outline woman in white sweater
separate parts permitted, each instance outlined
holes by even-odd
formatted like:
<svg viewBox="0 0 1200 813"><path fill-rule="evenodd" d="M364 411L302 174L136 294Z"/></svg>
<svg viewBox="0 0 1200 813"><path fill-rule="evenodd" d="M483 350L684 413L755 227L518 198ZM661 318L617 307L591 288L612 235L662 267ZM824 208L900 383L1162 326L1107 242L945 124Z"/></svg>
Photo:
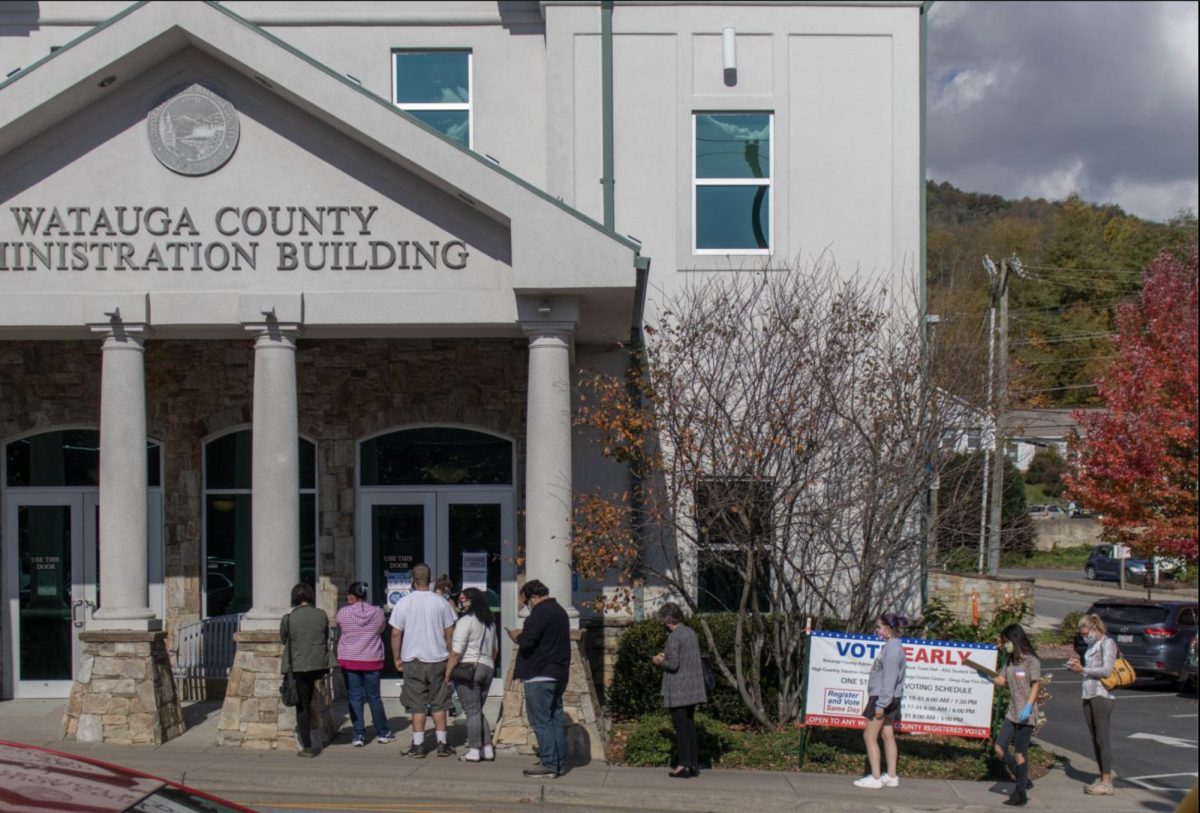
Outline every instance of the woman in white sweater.
<svg viewBox="0 0 1200 813"><path fill-rule="evenodd" d="M491 731L482 711L494 676L499 652L498 637L493 616L484 593L476 588L466 588L460 595L459 602L463 612L454 629L451 651L446 667L445 680L449 685L453 671L458 665L473 666L471 680L455 679L457 693L467 716L468 752L458 758L463 762L493 761L495 757Z"/></svg>

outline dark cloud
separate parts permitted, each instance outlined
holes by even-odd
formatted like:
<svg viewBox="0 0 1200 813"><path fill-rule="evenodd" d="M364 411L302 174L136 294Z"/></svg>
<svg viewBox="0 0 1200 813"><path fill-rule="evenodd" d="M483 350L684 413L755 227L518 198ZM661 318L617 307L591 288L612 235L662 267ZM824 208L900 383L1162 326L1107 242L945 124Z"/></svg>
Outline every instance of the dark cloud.
<svg viewBox="0 0 1200 813"><path fill-rule="evenodd" d="M959 2L947 0L934 4L929 21L927 160L929 176L969 190L1017 196L1060 198L1075 190L1091 201L1113 201L1136 215L1160 220L1197 205L1200 106L1198 102L1197 2Z"/></svg>

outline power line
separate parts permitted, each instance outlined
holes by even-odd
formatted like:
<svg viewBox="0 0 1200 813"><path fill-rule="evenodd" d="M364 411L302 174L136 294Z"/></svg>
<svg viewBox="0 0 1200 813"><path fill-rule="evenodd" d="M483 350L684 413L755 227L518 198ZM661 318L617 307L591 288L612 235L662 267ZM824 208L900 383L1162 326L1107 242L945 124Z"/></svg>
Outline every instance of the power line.
<svg viewBox="0 0 1200 813"><path fill-rule="evenodd" d="M1014 390L1013 392L1026 394L1033 393L1049 392L1090 388L1097 386L1094 382L1089 384L1074 385L1036 389L1028 389Z"/></svg>
<svg viewBox="0 0 1200 813"><path fill-rule="evenodd" d="M1074 341L1096 340L1115 336L1119 334L1115 332L1108 332L1089 334L1082 334L1071 336L1060 336L1032 339L1018 340L1012 343L1020 345L1043 344L1055 344Z"/></svg>
<svg viewBox="0 0 1200 813"><path fill-rule="evenodd" d="M1119 358L1119 355L1106 355L1104 356L1094 356L1063 359L1057 359L1035 360L1031 361L1023 360L1019 363L1026 364L1055 364L1081 362L1097 360L1109 360Z"/></svg>

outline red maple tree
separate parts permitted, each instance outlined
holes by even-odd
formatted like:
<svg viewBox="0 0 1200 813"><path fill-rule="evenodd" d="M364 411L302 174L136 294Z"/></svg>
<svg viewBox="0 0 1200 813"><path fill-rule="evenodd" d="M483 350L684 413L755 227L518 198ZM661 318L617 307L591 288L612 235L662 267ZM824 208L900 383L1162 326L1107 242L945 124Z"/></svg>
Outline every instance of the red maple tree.
<svg viewBox="0 0 1200 813"><path fill-rule="evenodd" d="M1194 563L1197 559L1198 461L1198 320L1197 251L1194 245L1183 256L1165 250L1145 269L1142 300L1120 306L1117 313L1117 359L1096 386L1107 407L1106 412L1074 413L1082 434L1073 441L1075 455L1067 479L1070 498L1103 514L1103 524L1139 554L1181 556Z"/></svg>

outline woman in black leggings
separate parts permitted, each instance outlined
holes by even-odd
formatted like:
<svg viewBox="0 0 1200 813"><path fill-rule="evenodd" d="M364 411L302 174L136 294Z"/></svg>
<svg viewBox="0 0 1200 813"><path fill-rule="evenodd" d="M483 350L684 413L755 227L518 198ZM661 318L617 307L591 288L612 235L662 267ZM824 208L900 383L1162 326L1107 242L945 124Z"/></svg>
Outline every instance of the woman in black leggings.
<svg viewBox="0 0 1200 813"><path fill-rule="evenodd" d="M678 757L677 768L668 775L674 778L695 778L699 772L698 741L694 717L696 706L707 701L702 659L695 631L683 624L684 618L680 608L675 602L668 602L661 607L658 614L660 620L670 631L664 651L653 657L653 662L663 670L662 693L664 704L670 711L676 733Z"/></svg>
<svg viewBox="0 0 1200 813"><path fill-rule="evenodd" d="M285 673L290 668L295 675L299 698L296 708L296 728L302 747L297 756L312 758L314 754L311 736L313 700L317 682L327 674L329 669L328 636L328 618L325 612L315 607L315 593L311 584L299 583L293 589L291 595L292 611L282 619L280 630L284 649L280 670Z"/></svg>
<svg viewBox="0 0 1200 813"><path fill-rule="evenodd" d="M1100 774L1099 778L1084 789L1086 794L1109 796L1113 795L1110 735L1110 721L1115 705L1115 699L1111 692L1103 686L1102 680L1111 675L1118 654L1116 643L1107 635L1104 621L1096 615L1090 614L1083 617L1079 623L1078 632L1089 645L1082 662L1074 655L1067 663L1068 668L1083 676L1082 691L1084 717L1092 738L1094 751Z"/></svg>

